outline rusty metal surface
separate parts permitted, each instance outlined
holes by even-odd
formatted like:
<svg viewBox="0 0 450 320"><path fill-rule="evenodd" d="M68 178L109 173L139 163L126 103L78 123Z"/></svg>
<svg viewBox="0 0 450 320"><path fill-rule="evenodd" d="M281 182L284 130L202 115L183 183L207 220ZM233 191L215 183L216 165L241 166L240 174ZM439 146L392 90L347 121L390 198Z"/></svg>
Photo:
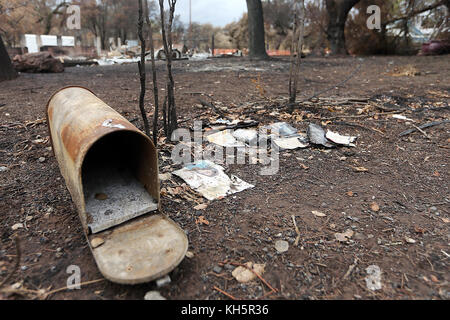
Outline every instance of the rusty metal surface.
<svg viewBox="0 0 450 320"><path fill-rule="evenodd" d="M104 232L90 236L90 245L100 271L110 281L122 284L135 284L148 282L159 278L172 271L184 258L188 247L188 241L185 232L169 218L163 215L152 215L142 217ZM99 247L93 248L92 243L102 243Z"/></svg>
<svg viewBox="0 0 450 320"><path fill-rule="evenodd" d="M88 233L88 218L83 187L82 169L84 160L90 149L97 141L115 132L130 132L146 140L141 153L137 155L136 174L138 179L144 186L153 199L159 204L159 189L157 152L151 140L127 120L97 97L88 89L81 87L66 87L55 93L50 99L47 105L48 124L54 153L58 162L61 173L64 178L73 201L79 213L84 230Z"/></svg>

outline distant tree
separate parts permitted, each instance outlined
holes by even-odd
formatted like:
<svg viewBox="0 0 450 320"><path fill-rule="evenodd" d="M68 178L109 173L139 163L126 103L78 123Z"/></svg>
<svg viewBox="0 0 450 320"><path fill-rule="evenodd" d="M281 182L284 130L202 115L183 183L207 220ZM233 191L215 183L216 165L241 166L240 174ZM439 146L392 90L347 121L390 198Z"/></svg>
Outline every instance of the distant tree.
<svg viewBox="0 0 450 320"><path fill-rule="evenodd" d="M265 46L265 36L264 21L263 10L261 0L246 0L247 4L248 14L248 22L249 44L249 56L253 58L260 58L264 59L268 58Z"/></svg>
<svg viewBox="0 0 450 320"><path fill-rule="evenodd" d="M1 35L0 37L0 81L9 80L16 78L18 76L17 73L12 66L10 58L8 52L7 52L5 47Z"/></svg>
<svg viewBox="0 0 450 320"><path fill-rule="evenodd" d="M332 54L347 54L347 50L345 44L345 27L347 19L348 14L350 11L360 0L326 0L326 6L328 17L328 26L326 31L328 40L330 45L330 49Z"/></svg>

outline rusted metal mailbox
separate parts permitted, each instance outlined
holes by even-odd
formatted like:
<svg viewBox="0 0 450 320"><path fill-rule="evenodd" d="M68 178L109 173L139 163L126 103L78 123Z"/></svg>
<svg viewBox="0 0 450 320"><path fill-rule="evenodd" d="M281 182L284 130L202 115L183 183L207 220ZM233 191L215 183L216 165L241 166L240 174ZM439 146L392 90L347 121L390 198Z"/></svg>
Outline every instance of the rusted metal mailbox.
<svg viewBox="0 0 450 320"><path fill-rule="evenodd" d="M168 273L180 263L185 255L188 243L185 233L171 220L160 212L160 206L157 150L150 139L122 116L85 88L73 86L58 90L50 99L47 105L48 125L54 153L67 186L79 214L84 231L99 269L106 278L114 282L125 284L133 284L151 281Z"/></svg>

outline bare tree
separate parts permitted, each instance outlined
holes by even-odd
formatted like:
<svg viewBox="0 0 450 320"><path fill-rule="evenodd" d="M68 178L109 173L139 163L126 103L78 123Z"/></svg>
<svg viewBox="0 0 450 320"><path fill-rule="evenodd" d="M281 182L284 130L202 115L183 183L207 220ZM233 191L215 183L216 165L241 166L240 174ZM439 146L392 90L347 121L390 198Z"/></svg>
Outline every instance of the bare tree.
<svg viewBox="0 0 450 320"><path fill-rule="evenodd" d="M304 0L298 0L299 12L299 16L297 20L297 10L296 10L294 22L294 28L292 41L291 52L291 64L290 68L289 89L289 103L292 107L295 103L297 95L298 78L300 70L300 66L302 55L302 50L304 38L305 22L305 9ZM297 53L297 57L295 60L295 51ZM296 38L297 34L298 30L298 38Z"/></svg>
<svg viewBox="0 0 450 320"><path fill-rule="evenodd" d="M159 0L161 23L161 31L165 55L168 79L167 80L167 92L166 101L163 108L164 130L167 137L170 138L172 133L178 128L176 107L174 93L174 81L172 71L172 60L173 56L172 43L172 25L173 25L176 0L168 0L169 6L169 15L167 25L166 24L164 5L164 0Z"/></svg>
<svg viewBox="0 0 450 320"><path fill-rule="evenodd" d="M140 41L141 51L140 60L138 63L140 78L140 82L141 88L140 92L139 105L144 124L145 134L150 137L150 131L149 124L146 112L144 102L145 104L146 82L145 59L146 44L145 39L143 33L143 9L142 0L138 0L139 7L138 30L138 34Z"/></svg>
<svg viewBox="0 0 450 320"><path fill-rule="evenodd" d="M10 80L15 78L18 76L17 73L12 66L10 58L8 53L5 47L1 35L0 37L0 82L6 80Z"/></svg>
<svg viewBox="0 0 450 320"><path fill-rule="evenodd" d="M150 52L151 58L152 76L153 84L154 106L153 127L153 140L155 147L157 144L158 128L159 106L159 94L158 89L156 69L155 58L155 53L153 39L153 30L150 19L150 11L149 6L147 0L145 0L146 12L146 23L148 27L149 39Z"/></svg>
<svg viewBox="0 0 450 320"><path fill-rule="evenodd" d="M247 4L248 14L249 49L249 57L256 58L267 59L268 57L265 46L265 36L264 21L263 10L261 0L246 0Z"/></svg>
<svg viewBox="0 0 450 320"><path fill-rule="evenodd" d="M329 41L332 54L348 54L345 46L345 26L347 19L348 14L350 11L360 0L326 0L326 5L328 17L327 37Z"/></svg>

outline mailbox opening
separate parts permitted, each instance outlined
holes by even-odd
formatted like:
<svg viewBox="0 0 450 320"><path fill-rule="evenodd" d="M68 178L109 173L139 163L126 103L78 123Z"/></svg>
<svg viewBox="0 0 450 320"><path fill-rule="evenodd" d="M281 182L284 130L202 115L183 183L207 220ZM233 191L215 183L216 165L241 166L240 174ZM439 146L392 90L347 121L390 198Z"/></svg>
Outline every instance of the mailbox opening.
<svg viewBox="0 0 450 320"><path fill-rule="evenodd" d="M157 188L155 184L158 174L153 165L152 160L156 151L150 141L138 133L130 131L116 131L101 138L92 145L87 153L82 166L82 180L86 214L89 229L91 233L97 233L142 215L158 209Z"/></svg>

